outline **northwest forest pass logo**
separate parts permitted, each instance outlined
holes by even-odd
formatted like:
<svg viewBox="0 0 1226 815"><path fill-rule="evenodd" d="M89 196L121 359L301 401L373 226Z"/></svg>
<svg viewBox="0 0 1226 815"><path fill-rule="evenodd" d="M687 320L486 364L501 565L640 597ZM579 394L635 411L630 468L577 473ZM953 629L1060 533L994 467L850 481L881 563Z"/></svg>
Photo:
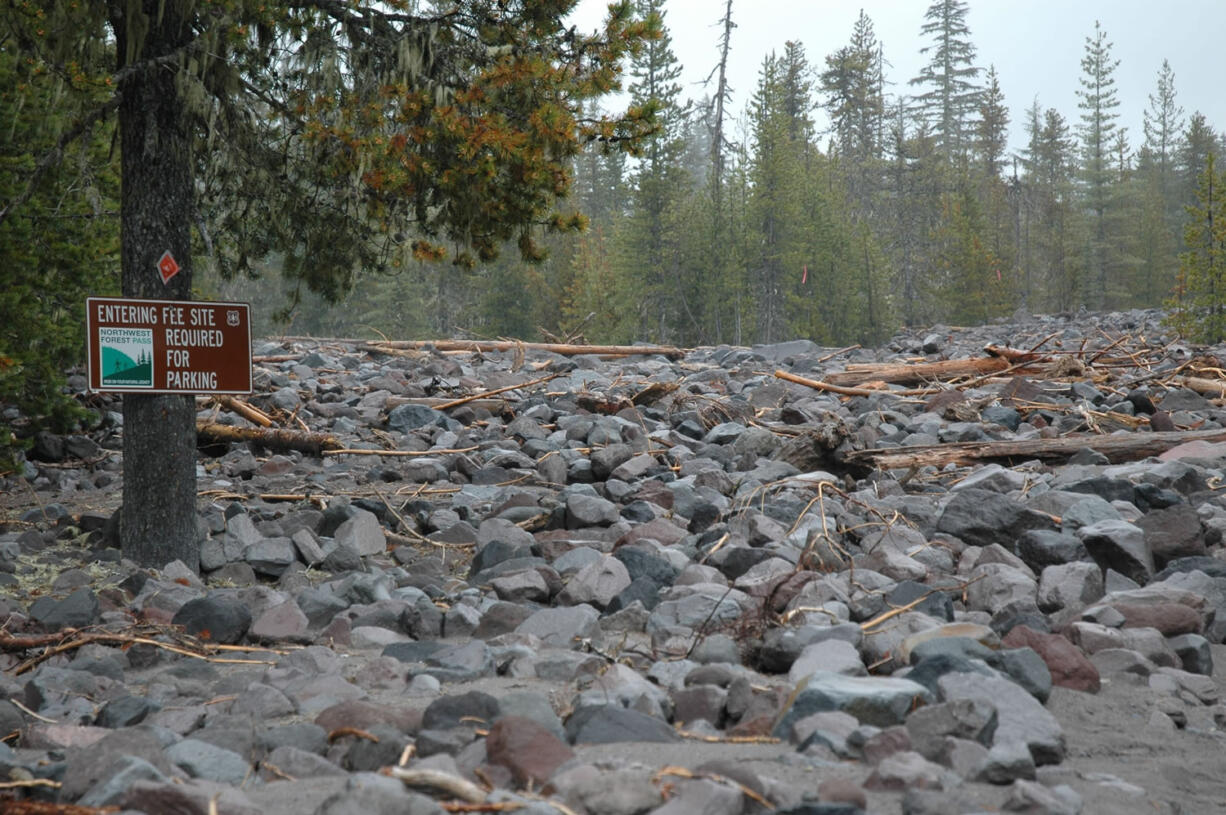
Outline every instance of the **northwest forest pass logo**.
<svg viewBox="0 0 1226 815"><path fill-rule="evenodd" d="M103 328L98 328L102 370L101 370L103 386L144 387L153 388L153 330L148 328Z"/></svg>

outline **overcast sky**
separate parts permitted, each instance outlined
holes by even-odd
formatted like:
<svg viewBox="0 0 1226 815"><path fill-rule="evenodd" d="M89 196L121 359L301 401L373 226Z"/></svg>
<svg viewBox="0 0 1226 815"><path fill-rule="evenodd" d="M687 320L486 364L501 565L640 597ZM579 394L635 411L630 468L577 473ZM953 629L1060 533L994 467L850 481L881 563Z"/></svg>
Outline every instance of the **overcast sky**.
<svg viewBox="0 0 1226 815"><path fill-rule="evenodd" d="M1222 37L1226 30L1226 0L970 0L967 21L981 68L994 64L1011 114L1010 145L1015 151L1025 143L1024 113L1036 97L1044 108L1056 107L1073 126L1078 121L1077 96L1085 40L1099 20L1120 64L1115 74L1120 103L1120 124L1128 128L1129 144L1135 149L1142 140L1142 118L1164 57L1175 71L1178 102L1186 116L1199 109L1217 131L1226 125L1226 95L1223 91ZM912 93L918 88L906 85L927 60L918 50L930 43L919 36L927 0L733 0L733 30L729 70L734 91L733 110L740 112L754 91L762 58L773 50L781 55L786 40L800 40L810 64L824 69L824 57L847 44L861 7L867 13L884 48L891 93ZM665 0L665 24L672 37L674 51L683 67L684 93L698 100L706 93L701 84L718 60L717 43L725 0ZM581 0L573 21L585 32L598 27L608 0Z"/></svg>

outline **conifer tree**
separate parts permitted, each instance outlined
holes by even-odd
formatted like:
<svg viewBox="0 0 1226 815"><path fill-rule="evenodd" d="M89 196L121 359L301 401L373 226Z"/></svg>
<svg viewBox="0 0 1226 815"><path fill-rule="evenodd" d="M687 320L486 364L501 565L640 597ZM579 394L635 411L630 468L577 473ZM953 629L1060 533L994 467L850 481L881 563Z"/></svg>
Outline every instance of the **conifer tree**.
<svg viewBox="0 0 1226 815"><path fill-rule="evenodd" d="M1081 114L1078 132L1081 143L1081 185L1084 205L1090 215L1091 229L1087 246L1087 262L1090 278L1085 289L1088 307L1100 310L1109 302L1109 288L1113 283L1111 235L1109 226L1112 204L1112 152L1116 144L1119 103L1114 74L1120 62L1112 57L1112 46L1100 24L1096 20L1094 36L1086 38L1078 96Z"/></svg>
<svg viewBox="0 0 1226 815"><path fill-rule="evenodd" d="M1183 110L1177 103L1174 72L1168 60L1164 59L1158 74L1155 91L1148 96L1148 106L1143 115L1143 130L1144 140L1141 156L1141 171L1150 177L1167 210L1169 219L1173 226L1182 221L1181 207L1176 194L1176 172L1178 145L1184 125Z"/></svg>
<svg viewBox="0 0 1226 815"><path fill-rule="evenodd" d="M934 0L925 13L921 35L930 39L931 44L921 48L920 53L929 55L929 61L909 83L924 89L914 98L918 113L926 122L933 136L937 152L952 164L962 162L971 140L972 120L978 108L981 90L976 80L980 70L975 64L976 52L966 20L969 8L966 0Z"/></svg>
<svg viewBox="0 0 1226 815"><path fill-rule="evenodd" d="M1192 341L1218 344L1226 339L1226 185L1226 178L1217 172L1215 156L1211 151L1207 155L1197 192L1197 205L1188 208L1190 219L1184 235L1185 251L1180 257L1180 267L1170 321L1180 333Z"/></svg>
<svg viewBox="0 0 1226 815"><path fill-rule="evenodd" d="M629 89L633 106L653 109L658 128L647 138L637 167L631 177L633 209L620 234L617 267L630 290L635 292L640 316L638 336L662 342L676 341L675 330L680 323L684 293L681 287L676 264L674 222L678 201L688 185L680 159L685 151L684 131L689 105L681 96L679 81L681 67L672 50L670 37L664 25L664 0L636 0L636 12L660 22L661 32L632 59L629 72L633 79Z"/></svg>

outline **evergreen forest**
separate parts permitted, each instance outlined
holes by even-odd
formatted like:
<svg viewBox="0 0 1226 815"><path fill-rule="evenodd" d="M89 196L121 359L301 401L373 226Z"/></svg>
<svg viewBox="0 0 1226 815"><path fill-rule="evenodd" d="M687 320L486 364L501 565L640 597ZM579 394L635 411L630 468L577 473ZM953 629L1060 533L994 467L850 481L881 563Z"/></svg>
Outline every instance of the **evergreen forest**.
<svg viewBox="0 0 1226 815"><path fill-rule="evenodd" d="M710 78L697 98L683 92L666 0L627 0L615 6L589 75L518 58L532 48L590 56L596 45L564 27L573 0L524 0L479 60L438 66L454 13L429 0L399 2L359 20L330 1L279 5L217 0L201 7L231 21L209 48L231 48L233 71L193 55L180 66L179 82L207 145L194 176L199 206L192 218L193 297L251 301L259 332L324 336L580 338L596 343L749 344L803 337L828 345L878 342L905 325L982 323L1016 313L1168 306L1174 325L1195 341L1226 337L1226 201L1215 158L1224 140L1203 114L1180 106L1176 74L1165 60L1156 72L1139 135L1121 126L1111 34L1100 25L1085 34L1075 111L1030 104L1022 121L1012 121L990 55L977 54L967 0L932 0L920 31L926 63L915 77L890 75L890 58L864 11L833 54L808 54L803 42L785 41L761 59L754 87L733 89L726 72L739 14L754 13L739 0L711 2ZM83 297L120 291L119 168L114 65L116 44L95 5L4 0L0 44L0 298L0 400L53 415L62 369L80 362ZM394 25L428 32L394 60L408 85L350 83L364 103L346 109L323 93L295 105L291 80L340 89L371 66L353 55ZM480 106L536 105L482 147L506 159L511 169L468 160L492 120L439 115L443 69L450 70L450 98ZM274 160L284 138L257 125L271 110L290 122L313 189L284 191L287 177L239 163L265 149ZM311 67L255 85L246 77L268 68L270 48L292 49ZM397 124L431 108L430 123L391 134L386 96L394 91L405 99ZM502 2L465 0L478 36L489 37ZM218 102L229 94L254 99L238 114ZM294 224L312 219L311 241L295 238ZM350 53L329 41L343 33L356 44ZM619 89L626 111L605 110ZM508 53L517 73L498 73ZM112 0L110 27L125 5Z"/></svg>
<svg viewBox="0 0 1226 815"><path fill-rule="evenodd" d="M729 50L736 47L736 14L752 12L735 0L710 5L723 19L711 55L711 78L701 99L685 96L671 42L666 0L636 0L636 13L661 17L661 34L629 62L626 86L633 105L656 104L657 131L636 155L588 149L573 161L574 186L566 205L589 220L583 233L550 236L544 261L526 262L512 253L468 268L418 262L384 275L362 271L342 310L306 297L293 316L292 333L344 336L582 337L609 343L748 344L800 337L835 345L878 342L903 325L982 323L1014 313L1172 306L1193 339L1220 339L1222 327L1201 332L1203 300L1214 298L1213 272L1185 239L1217 247L1224 236L1202 234L1205 178L1223 138L1201 113L1180 107L1175 73L1165 59L1156 73L1140 135L1120 125L1112 41L1101 25L1086 33L1075 110L1063 112L1034 101L1022 121L1012 121L989 55L978 55L971 39L972 10L966 0L934 0L921 31L927 64L916 77L889 76L889 57L863 10L844 46L831 54L809 55L802 42L788 41L764 56L743 114L737 114L725 72ZM261 294L270 309L285 298L274 286ZM1024 149L1009 152L1010 132L1024 133ZM250 295L250 283L227 287L228 295ZM822 132L814 127L819 109L831 124Z"/></svg>

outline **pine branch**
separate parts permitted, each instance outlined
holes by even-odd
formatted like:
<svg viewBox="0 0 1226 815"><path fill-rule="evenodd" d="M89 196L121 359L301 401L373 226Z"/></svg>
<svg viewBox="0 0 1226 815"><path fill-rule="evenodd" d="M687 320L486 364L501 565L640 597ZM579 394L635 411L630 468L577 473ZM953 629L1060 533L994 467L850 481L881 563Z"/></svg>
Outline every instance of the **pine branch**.
<svg viewBox="0 0 1226 815"><path fill-rule="evenodd" d="M117 93L108 100L83 116L74 126L63 133L52 148L45 153L38 161L24 188L20 194L0 208L0 226L17 209L26 203L31 198L45 174L56 166L62 161L66 147L89 130L94 124L107 116L118 108L121 96Z"/></svg>

